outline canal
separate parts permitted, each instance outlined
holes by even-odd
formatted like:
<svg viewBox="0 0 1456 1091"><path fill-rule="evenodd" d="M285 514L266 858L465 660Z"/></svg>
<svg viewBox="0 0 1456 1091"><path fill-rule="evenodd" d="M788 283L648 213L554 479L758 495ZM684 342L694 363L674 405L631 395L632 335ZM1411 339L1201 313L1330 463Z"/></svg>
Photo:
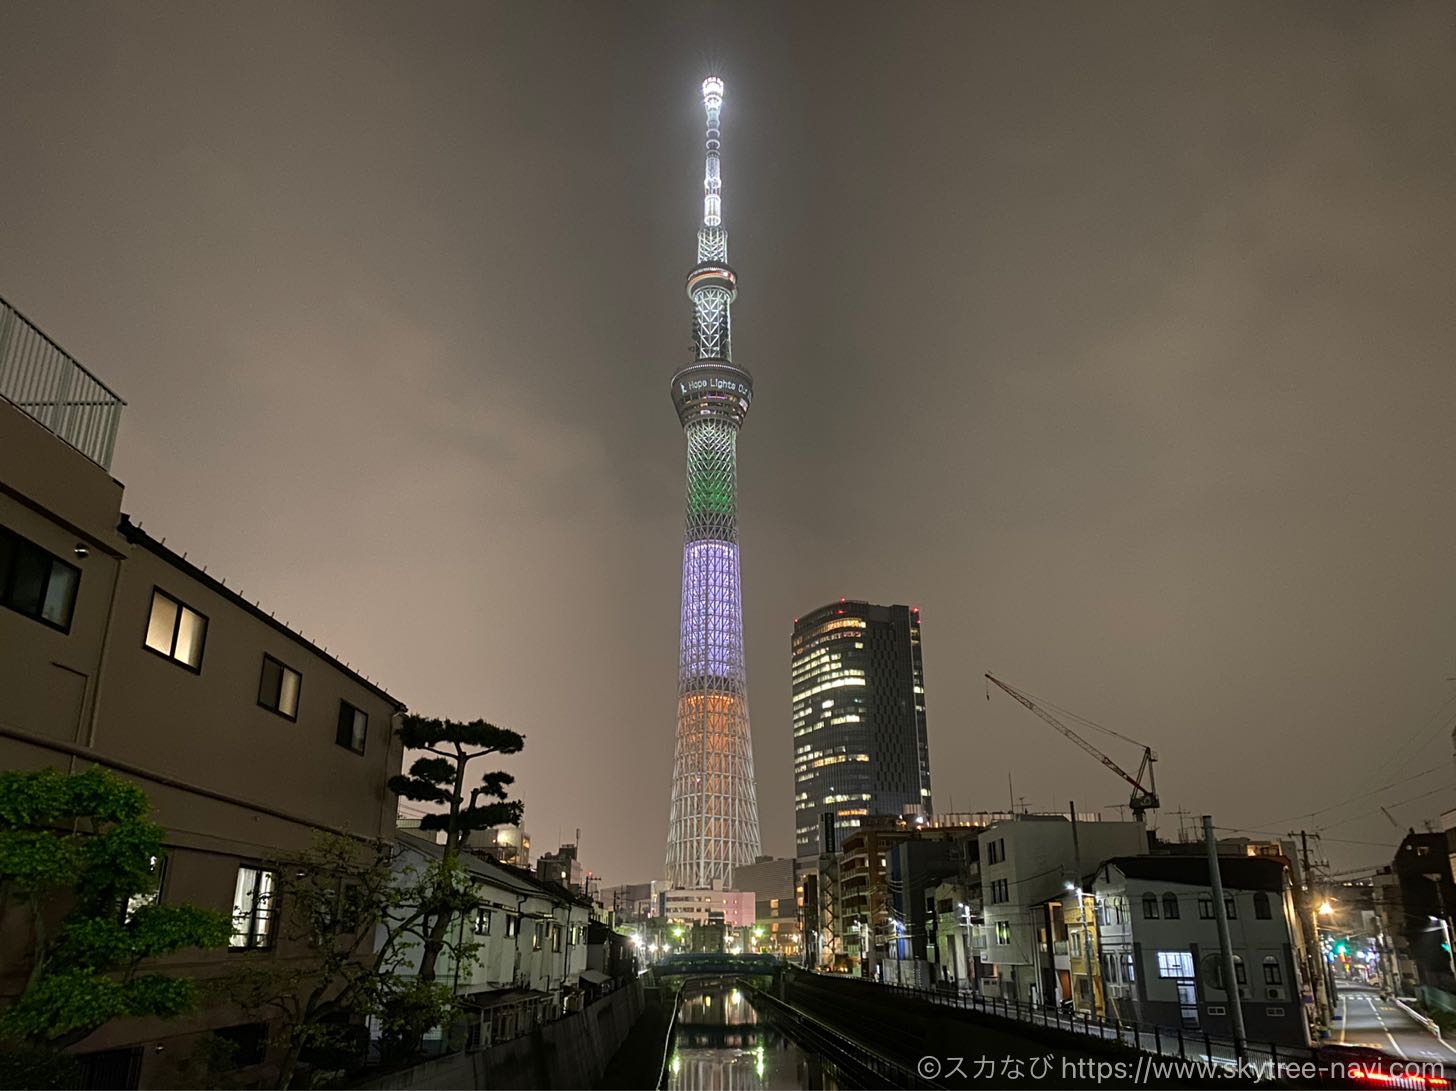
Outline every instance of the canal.
<svg viewBox="0 0 1456 1091"><path fill-rule="evenodd" d="M686 986L682 995L668 1063L668 1088L677 1091L751 1091L758 1089L807 1089L828 1091L840 1087L834 1066L789 1038L767 1013L754 1008L747 992L727 983L696 988Z"/></svg>

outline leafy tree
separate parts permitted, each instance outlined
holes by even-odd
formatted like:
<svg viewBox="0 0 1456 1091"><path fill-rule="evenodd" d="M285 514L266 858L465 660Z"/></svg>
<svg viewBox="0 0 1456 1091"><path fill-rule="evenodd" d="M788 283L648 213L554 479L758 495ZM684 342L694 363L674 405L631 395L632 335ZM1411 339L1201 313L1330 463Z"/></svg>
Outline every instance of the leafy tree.
<svg viewBox="0 0 1456 1091"><path fill-rule="evenodd" d="M305 1061L317 1071L349 1068L360 1052L359 1019L376 1014L399 1041L416 1041L430 1027L450 1021L456 998L448 987L418 980L405 964L406 955L425 938L432 906L462 913L475 905L475 894L463 867L433 862L423 868L399 866L392 848L345 835L322 834L306 852L286 856L271 864L279 878L275 896L283 906L282 933L305 957L285 961L270 959L244 968L222 985L231 997L250 1010L266 1012L279 1020L288 1049L277 1077L277 1088L291 1087ZM467 966L478 948L473 942L451 944L446 937L446 950Z"/></svg>
<svg viewBox="0 0 1456 1091"><path fill-rule="evenodd" d="M423 816L420 829L445 831L443 863L447 869L455 866L466 835L471 831L520 822L523 804L508 799L507 788L515 778L502 771L483 772L472 785L469 764L483 756L516 754L524 747L523 735L478 719L467 723L407 715L399 731L406 748L426 751L427 755L414 761L407 775L395 776L389 782L390 789L406 800L444 808ZM446 943L451 913L444 896L436 904L424 904L429 926L425 933L418 974L421 981L430 982L435 978L437 960ZM441 888L441 895L448 896L448 888Z"/></svg>
<svg viewBox="0 0 1456 1091"><path fill-rule="evenodd" d="M154 867L162 852L163 828L147 820L149 804L144 791L114 774L96 767L74 775L52 769L0 773L0 920L22 920L29 933L17 970L27 973L22 993L0 1012L0 1036L13 1048L66 1048L112 1019L125 1016L173 1017L192 1009L198 996L194 981L158 972L142 972L143 961L193 947L219 947L228 943L232 924L225 914L194 907L147 905L143 896L155 888Z"/></svg>

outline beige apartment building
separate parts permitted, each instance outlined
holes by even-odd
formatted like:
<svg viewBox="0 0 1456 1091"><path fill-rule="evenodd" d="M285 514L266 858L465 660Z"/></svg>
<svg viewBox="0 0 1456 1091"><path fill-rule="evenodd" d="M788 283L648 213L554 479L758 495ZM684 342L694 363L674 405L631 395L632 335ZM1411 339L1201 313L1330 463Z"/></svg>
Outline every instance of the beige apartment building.
<svg viewBox="0 0 1456 1091"><path fill-rule="evenodd" d="M235 928L230 950L182 953L167 960L171 971L201 977L224 975L242 960L298 958L279 938L267 860L306 847L320 830L393 840L396 803L385 782L400 769L402 750L395 728L405 705L122 515L122 486L108 472L122 401L0 299L0 769L109 768L144 788L168 837L160 866L160 899L232 912ZM93 1087L181 1086L178 1065L205 1030L221 1030L238 1044L245 1083L264 1079L277 1054L254 1016L223 1002L179 1021L114 1021L80 1044ZM13 967L22 937L0 924L0 966ZM0 979L0 996L18 992L18 981Z"/></svg>

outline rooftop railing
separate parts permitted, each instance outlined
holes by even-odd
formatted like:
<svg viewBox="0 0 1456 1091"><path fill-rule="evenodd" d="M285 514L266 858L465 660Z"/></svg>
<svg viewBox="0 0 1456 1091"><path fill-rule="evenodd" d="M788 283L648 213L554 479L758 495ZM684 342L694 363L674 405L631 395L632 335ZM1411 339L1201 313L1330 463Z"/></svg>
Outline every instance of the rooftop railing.
<svg viewBox="0 0 1456 1091"><path fill-rule="evenodd" d="M0 395L109 472L124 401L7 302L0 297Z"/></svg>

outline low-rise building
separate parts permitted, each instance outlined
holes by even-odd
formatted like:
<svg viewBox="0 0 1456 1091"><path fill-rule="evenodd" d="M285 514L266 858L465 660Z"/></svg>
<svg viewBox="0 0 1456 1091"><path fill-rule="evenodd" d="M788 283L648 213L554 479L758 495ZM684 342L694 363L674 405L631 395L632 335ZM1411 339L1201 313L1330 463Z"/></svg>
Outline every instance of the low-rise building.
<svg viewBox="0 0 1456 1091"><path fill-rule="evenodd" d="M482 1048L527 1033L534 1027L581 1006L584 990L600 983L582 978L588 967L590 902L580 895L525 871L466 853L459 858L474 879L477 907L456 923L455 942L467 940L478 946L473 958L461 967L447 948L436 962L436 981L451 982L466 1011L461 1026L453 1029L467 1048ZM418 869L442 857L444 848L437 840L409 829L399 830L397 861L401 869ZM407 976L418 963L419 949L410 952L399 971Z"/></svg>
<svg viewBox="0 0 1456 1091"><path fill-rule="evenodd" d="M153 899L232 912L235 929L229 949L190 953L167 960L167 971L205 979L222 977L246 962L280 962L305 954L280 934L271 860L306 849L320 832L344 832L384 842L393 839L396 801L386 782L400 770L402 747L395 728L404 704L374 682L121 512L123 488L108 472L123 402L4 302L0 300L0 768L109 769L145 790L166 838ZM249 1042L242 1081L270 1081L282 1050L269 1044L269 1027L228 1002L208 1001L200 1010L171 1021L120 1019L105 1024L76 1047L97 1085L109 1087L149 1086L178 1078L177 1069L209 1031ZM0 922L0 993L18 992L24 953L23 932ZM240 509L239 529L256 516Z"/></svg>
<svg viewBox="0 0 1456 1091"><path fill-rule="evenodd" d="M1143 856L1109 858L1098 867L1094 881L1103 979L1112 1013L1121 1020L1231 1038L1230 991L1226 988L1208 861L1194 856ZM1308 1018L1302 1000L1298 925L1289 873L1280 861L1258 856L1218 857L1246 1033L1250 1041L1295 1045L1309 1045Z"/></svg>
<svg viewBox="0 0 1456 1091"><path fill-rule="evenodd" d="M1110 857L1148 852L1146 828L1139 822L1103 822L1095 815L1079 816L1075 831L1066 815L1023 815L992 825L978 835L984 922L987 938L982 992L1037 1005L1058 1003L1070 989L1069 941L1059 912L1061 899L1082 882L1078 872Z"/></svg>
<svg viewBox="0 0 1456 1091"><path fill-rule="evenodd" d="M926 912L930 937L929 945L933 979L939 986L965 993L978 993L986 940L981 909L981 890L978 864L965 880L958 878L942 881L926 892Z"/></svg>
<svg viewBox="0 0 1456 1091"><path fill-rule="evenodd" d="M755 918L752 947L755 951L778 954L786 958L797 959L802 950L800 912L802 905L802 884L796 859L759 856L754 863L737 867L734 873L734 885L741 891L752 891L755 899Z"/></svg>
<svg viewBox="0 0 1456 1091"><path fill-rule="evenodd" d="M663 917L670 922L677 922L725 925L728 929L753 928L756 916L755 891L734 891L711 888L702 889L672 888L663 894Z"/></svg>

